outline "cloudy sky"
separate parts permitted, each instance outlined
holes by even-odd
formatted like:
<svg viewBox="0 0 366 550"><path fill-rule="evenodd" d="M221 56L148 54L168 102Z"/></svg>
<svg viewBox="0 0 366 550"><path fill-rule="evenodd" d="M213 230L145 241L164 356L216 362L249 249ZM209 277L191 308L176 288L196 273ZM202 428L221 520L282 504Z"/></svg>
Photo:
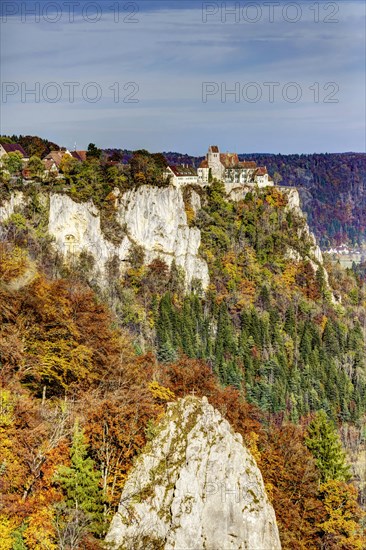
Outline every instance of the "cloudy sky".
<svg viewBox="0 0 366 550"><path fill-rule="evenodd" d="M71 148L75 142L80 150L93 141L100 147L145 148L154 151L177 151L203 155L210 143L218 143L223 151L283 153L365 151L365 2L356 0L314 2L309 0L296 2L270 1L203 2L198 0L68 1L15 2L1 0L1 75L2 81L1 134L37 134Z"/></svg>

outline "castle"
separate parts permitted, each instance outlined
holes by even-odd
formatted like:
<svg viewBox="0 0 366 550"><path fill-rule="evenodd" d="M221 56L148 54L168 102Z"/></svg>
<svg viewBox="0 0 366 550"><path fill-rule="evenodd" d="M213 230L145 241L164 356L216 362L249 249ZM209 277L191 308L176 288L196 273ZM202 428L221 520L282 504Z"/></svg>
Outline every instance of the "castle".
<svg viewBox="0 0 366 550"><path fill-rule="evenodd" d="M222 181L225 185L227 192L229 192L236 187L243 186L253 186L264 187L273 185L273 181L269 176L266 167L260 167L253 161L240 161L237 153L221 153L218 146L214 145L209 147L206 157L201 163L197 171L192 166L168 166L166 174L171 177L171 181L174 185L179 187L190 184L197 184L203 186L208 185L214 178Z"/></svg>

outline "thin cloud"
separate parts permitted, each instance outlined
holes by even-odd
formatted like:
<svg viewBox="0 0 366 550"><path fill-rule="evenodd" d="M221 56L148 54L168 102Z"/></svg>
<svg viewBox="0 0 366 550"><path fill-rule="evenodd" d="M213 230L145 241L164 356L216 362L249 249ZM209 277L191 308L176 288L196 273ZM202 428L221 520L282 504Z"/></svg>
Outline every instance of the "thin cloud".
<svg viewBox="0 0 366 550"><path fill-rule="evenodd" d="M136 146L156 149L179 149L193 153L202 153L208 143L225 141L238 151L241 143L251 150L283 151L318 151L363 150L365 146L362 125L365 109L365 94L363 74L365 62L365 48L364 5L359 2L341 2L338 24L315 24L308 9L304 19L294 25L278 19L274 24L264 20L257 24L223 24L219 21L202 22L201 5L186 3L153 2L154 6L142 3L138 24L114 24L112 14L106 14L101 21L93 25L84 21L79 14L73 23L22 23L14 17L2 26L2 77L5 82L26 82L30 89L34 83L79 81L82 86L89 82L97 82L103 90L102 100L95 104L84 101L79 88L75 93L75 104L70 104L64 96L58 103L22 104L20 94L10 99L2 108L2 133L54 134L59 142L68 146L77 140L81 147L94 140L101 146ZM231 96L224 103L219 92L202 103L202 85L204 81L227 85L228 91L238 82L241 88L248 82L280 82L281 88L289 82L296 81L304 92L302 100L295 104L284 101L280 93L274 104L267 101L252 103L240 99L238 105ZM132 81L139 85L139 104L114 103L111 88L117 81L121 87ZM325 92L322 88L328 81L339 84L338 104L324 104ZM319 82L321 98L317 104L313 101L310 86Z"/></svg>

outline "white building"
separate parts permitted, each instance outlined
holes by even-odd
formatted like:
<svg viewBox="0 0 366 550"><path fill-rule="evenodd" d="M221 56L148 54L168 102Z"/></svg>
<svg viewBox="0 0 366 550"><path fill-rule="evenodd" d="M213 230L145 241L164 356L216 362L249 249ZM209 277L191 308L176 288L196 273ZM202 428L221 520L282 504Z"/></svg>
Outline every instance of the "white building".
<svg viewBox="0 0 366 550"><path fill-rule="evenodd" d="M245 185L252 186L256 185L263 187L273 185L273 181L269 177L266 167L258 167L254 161L240 161L236 153L220 153L218 146L210 146L205 160L202 161L197 171L198 177L198 183L202 185L209 183L213 178L223 181L228 192L238 186Z"/></svg>
<svg viewBox="0 0 366 550"><path fill-rule="evenodd" d="M172 165L168 165L164 175L168 178L170 178L170 183L176 187L180 187L188 185L198 185L198 178L196 169L194 167L186 165L178 165L176 166Z"/></svg>

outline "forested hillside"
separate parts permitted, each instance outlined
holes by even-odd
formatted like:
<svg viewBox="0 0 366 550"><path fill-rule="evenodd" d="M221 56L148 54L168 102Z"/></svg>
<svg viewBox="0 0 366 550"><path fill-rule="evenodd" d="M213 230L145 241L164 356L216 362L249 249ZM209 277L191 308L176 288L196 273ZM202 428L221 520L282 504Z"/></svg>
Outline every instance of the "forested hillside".
<svg viewBox="0 0 366 550"><path fill-rule="evenodd" d="M309 225L316 234L322 247L343 243L360 244L365 240L366 232L366 153L341 153L337 154L289 155L266 155L262 154L246 155L241 155L242 159L251 157L261 165L266 165L271 176L281 175L281 185L289 185L298 187L302 198L303 207L308 217Z"/></svg>
<svg viewBox="0 0 366 550"><path fill-rule="evenodd" d="M158 258L147 265L138 247L121 275L114 264L110 264L108 287L99 287L92 275L93 261L82 255L65 265L52 245L39 193L48 193L47 184L33 184L25 191L31 201L8 218L1 227L0 302L0 372L2 385L0 407L0 462L2 499L0 511L0 538L4 550L34 548L99 548L118 502L126 475L145 442L155 435L156 423L169 400L189 394L206 395L238 431L257 460L276 513L283 549L362 549L365 544L358 493L336 429L352 431L362 444L366 403L365 336L365 287L353 272L327 266L329 282L324 268L314 257L303 217L289 205L286 195L273 188L253 192L237 203L227 202L222 185L215 181L209 189L199 189L202 207L196 214L191 203L192 189L185 189L184 198L188 222L201 230L201 254L209 266L210 286L205 293L196 280L187 290L182 271L173 263L171 267ZM96 160L86 162L73 194L81 201L95 195L101 209L112 210L109 198L112 182L104 182Z"/></svg>
<svg viewBox="0 0 366 550"><path fill-rule="evenodd" d="M295 186L299 189L302 200L302 206L308 217L309 225L316 235L322 248L347 243L355 245L361 244L366 239L366 153L339 153L335 154L295 154L291 155L271 154L239 154L240 160L253 160L262 166L266 166L271 177L281 185ZM170 163L191 163L198 166L203 157L189 157L176 153L165 153Z"/></svg>

